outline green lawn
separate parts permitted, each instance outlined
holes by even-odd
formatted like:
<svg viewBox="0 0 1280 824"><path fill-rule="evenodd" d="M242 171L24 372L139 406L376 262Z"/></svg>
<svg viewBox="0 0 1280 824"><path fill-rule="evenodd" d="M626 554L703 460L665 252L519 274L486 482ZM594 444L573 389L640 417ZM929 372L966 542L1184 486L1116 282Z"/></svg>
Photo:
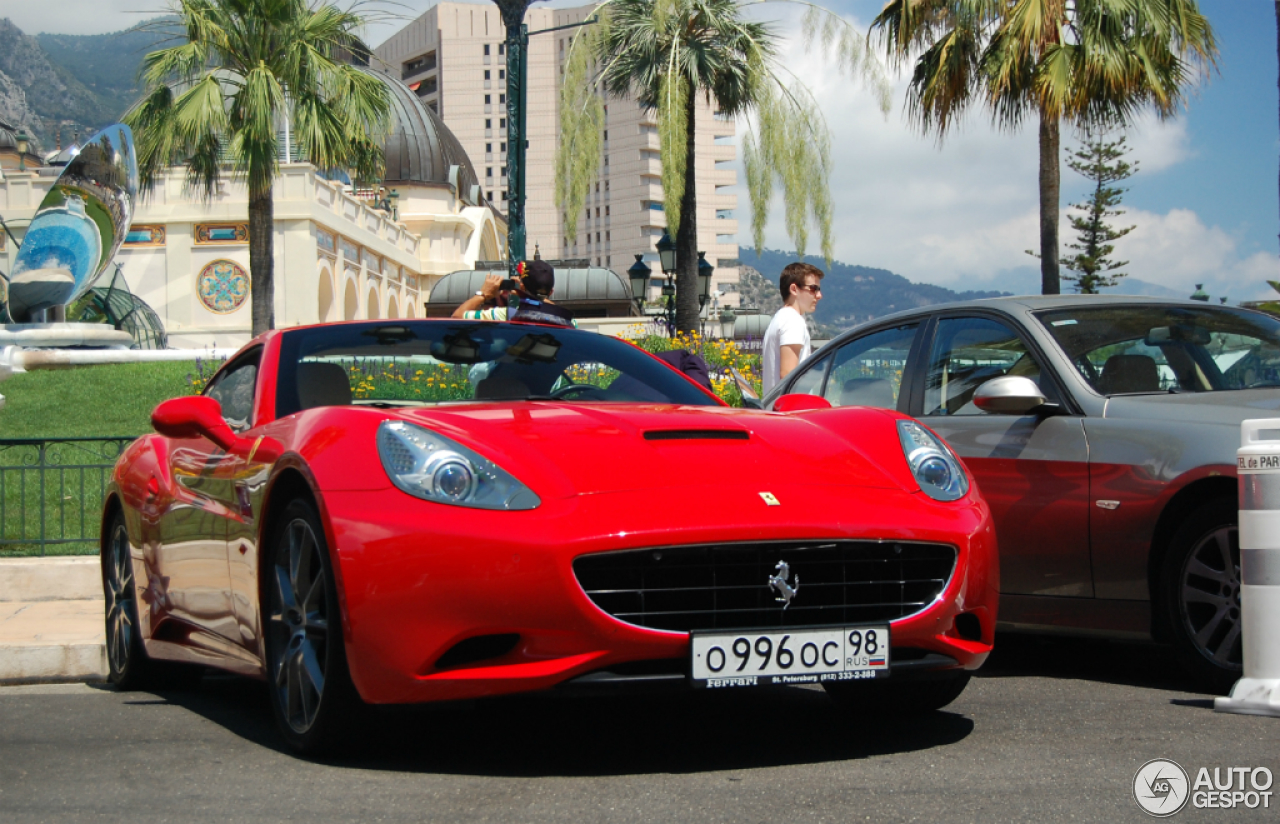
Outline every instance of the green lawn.
<svg viewBox="0 0 1280 824"><path fill-rule="evenodd" d="M0 393L7 399L0 411L0 438L96 437L145 434L150 431L150 413L162 400L194 392L187 376L198 377L198 369L193 361L103 365L33 371L14 375L0 384ZM212 364L203 365L206 378L212 373Z"/></svg>
<svg viewBox="0 0 1280 824"><path fill-rule="evenodd" d="M14 375L0 385L6 400L0 411L0 439L135 436L150 432L150 412L164 399L193 393L191 378L202 377L195 362L158 362L154 363L119 364L36 371ZM42 551L39 540L74 539L97 536L103 491L117 452L115 443L65 443L49 445L42 453L38 445L0 445L0 557L19 555L94 554L93 543L44 544ZM206 380L214 364L202 364Z"/></svg>

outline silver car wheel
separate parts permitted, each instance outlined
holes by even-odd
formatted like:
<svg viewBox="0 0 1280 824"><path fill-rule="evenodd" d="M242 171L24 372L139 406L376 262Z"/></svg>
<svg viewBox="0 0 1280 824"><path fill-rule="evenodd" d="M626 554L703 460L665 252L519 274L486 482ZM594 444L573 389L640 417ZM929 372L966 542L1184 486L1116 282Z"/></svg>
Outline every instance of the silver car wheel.
<svg viewBox="0 0 1280 824"><path fill-rule="evenodd" d="M133 581L128 534L123 521L117 521L111 535L109 547L110 555L105 592L106 600L106 645L111 671L122 674L128 666L135 628L134 624Z"/></svg>
<svg viewBox="0 0 1280 824"><path fill-rule="evenodd" d="M312 527L305 519L297 518L285 527L283 545L277 548L269 616L269 631L273 636L271 678L284 719L291 729L300 734L306 733L315 722L325 690L329 624L329 610L323 554Z"/></svg>
<svg viewBox="0 0 1280 824"><path fill-rule="evenodd" d="M1217 666L1225 669L1240 668L1242 657L1240 597L1240 556L1237 526L1223 525L1206 534L1194 545L1183 566L1180 578L1180 596L1179 611L1184 628L1198 651Z"/></svg>

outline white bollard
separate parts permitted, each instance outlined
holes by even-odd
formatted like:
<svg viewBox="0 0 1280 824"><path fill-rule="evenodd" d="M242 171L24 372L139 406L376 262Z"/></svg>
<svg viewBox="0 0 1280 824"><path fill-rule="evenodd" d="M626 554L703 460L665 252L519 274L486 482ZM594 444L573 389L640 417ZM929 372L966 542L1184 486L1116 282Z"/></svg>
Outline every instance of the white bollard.
<svg viewBox="0 0 1280 824"><path fill-rule="evenodd" d="M1280 419L1258 419L1242 421L1242 445L1237 454L1239 487L1239 537L1241 572L1241 605L1243 676L1233 687L1230 696L1215 698L1215 711L1280 717Z"/></svg>

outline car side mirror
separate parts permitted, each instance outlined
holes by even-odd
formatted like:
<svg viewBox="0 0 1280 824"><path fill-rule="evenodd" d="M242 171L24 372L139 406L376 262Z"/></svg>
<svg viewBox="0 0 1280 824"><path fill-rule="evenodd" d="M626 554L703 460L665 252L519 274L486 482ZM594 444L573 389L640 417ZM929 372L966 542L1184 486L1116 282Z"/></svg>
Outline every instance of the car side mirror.
<svg viewBox="0 0 1280 824"><path fill-rule="evenodd" d="M168 400L158 405L151 415L152 426L160 434L170 438L181 439L204 437L229 453L264 462L274 462L284 451L278 442L270 438L247 438L238 436L222 417L220 404L216 399L206 396L188 396Z"/></svg>
<svg viewBox="0 0 1280 824"><path fill-rule="evenodd" d="M831 404L824 397L806 394L788 394L778 397L773 404L773 412L794 412L832 408Z"/></svg>
<svg viewBox="0 0 1280 824"><path fill-rule="evenodd" d="M982 412L990 414L1024 415L1041 410L1048 405L1047 400L1035 382L1024 376L1002 376L987 381L979 386L972 397L973 404Z"/></svg>

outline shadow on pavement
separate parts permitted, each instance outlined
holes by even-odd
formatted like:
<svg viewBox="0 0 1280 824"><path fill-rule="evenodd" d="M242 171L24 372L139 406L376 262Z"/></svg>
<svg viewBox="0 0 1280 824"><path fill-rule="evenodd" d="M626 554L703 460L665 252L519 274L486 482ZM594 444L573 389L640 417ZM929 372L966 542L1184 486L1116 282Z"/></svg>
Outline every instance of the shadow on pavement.
<svg viewBox="0 0 1280 824"><path fill-rule="evenodd" d="M1187 693L1204 693L1206 688L1190 676L1179 662L1171 648L1147 642L1110 641L1105 639L998 633L993 652L977 674L979 678L1038 677L1075 679Z"/></svg>
<svg viewBox="0 0 1280 824"><path fill-rule="evenodd" d="M849 760L943 746L963 740L975 728L971 719L944 711L906 722L872 722L844 713L820 690L778 688L736 693L701 693L660 696L562 696L547 694L428 706L367 708L362 712L349 749L330 764L351 768L487 776L586 776L717 771ZM202 716L249 741L277 751L285 751L272 721L264 686L253 681L211 674L196 691L163 693L162 698ZM155 698L138 696L144 704Z"/></svg>

